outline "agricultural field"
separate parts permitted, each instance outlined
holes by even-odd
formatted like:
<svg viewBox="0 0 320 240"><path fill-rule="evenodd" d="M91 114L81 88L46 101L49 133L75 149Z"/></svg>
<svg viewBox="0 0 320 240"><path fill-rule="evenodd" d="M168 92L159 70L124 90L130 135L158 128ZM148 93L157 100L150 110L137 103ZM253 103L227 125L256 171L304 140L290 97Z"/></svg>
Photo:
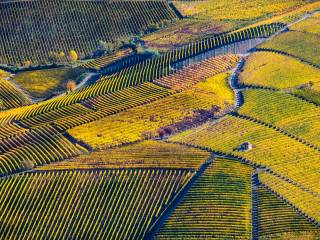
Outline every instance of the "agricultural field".
<svg viewBox="0 0 320 240"><path fill-rule="evenodd" d="M259 186L257 196L259 208L259 215L258 219L261 236L261 239L265 239L274 238L272 239L287 238L294 239L305 236L308 239L316 238L319 237L319 232L317 228L311 223L298 213L287 203L281 199L277 198L277 196L269 190L264 187Z"/></svg>
<svg viewBox="0 0 320 240"><path fill-rule="evenodd" d="M210 156L209 152L194 148L181 145L151 140L147 140L142 142L138 142L134 144L116 148L110 148L92 153L93 154L84 154L66 161L58 162L42 166L35 169L36 171L55 170L88 169L123 168L166 168L175 169L184 168L198 170L202 164L208 160Z"/></svg>
<svg viewBox="0 0 320 240"><path fill-rule="evenodd" d="M198 18L203 19L209 18L214 21L219 21L233 24L236 27L243 26L243 24L248 24L258 20L260 20L287 12L289 12L297 8L305 5L306 1L297 0L283 1L278 1L274 0L270 1L260 0L248 1L234 0L230 1L222 0L217 1L209 0L205 0L203 1L175 1L175 6L180 10L183 15L190 16ZM227 11L223 11L222 9L228 9Z"/></svg>
<svg viewBox="0 0 320 240"><path fill-rule="evenodd" d="M13 81L27 91L32 97L37 98L44 98L48 97L56 92L65 91L67 82L70 81L79 82L81 75L85 72L81 69L75 68L76 69L68 68L59 68L57 69L39 70L20 72L13 76Z"/></svg>
<svg viewBox="0 0 320 240"><path fill-rule="evenodd" d="M16 240L25 239L89 240L94 239L137 240L167 239L266 240L320 240L320 28L320 0L255 0L251 1L233 0L137 0L7 0L0 2L0 239Z"/></svg>
<svg viewBox="0 0 320 240"><path fill-rule="evenodd" d="M320 126L319 124L320 118L320 109L313 104L305 101L289 94L267 90L255 90L252 89L245 91L244 96L245 103L238 111L239 114L251 117L280 128L292 134L300 137L319 146L320 146L320 137L318 134Z"/></svg>
<svg viewBox="0 0 320 240"><path fill-rule="evenodd" d="M241 163L231 160L217 158L204 172L202 176L196 180L194 186L188 193L177 208L174 211L172 215L165 223L156 236L156 239L192 239L196 238L231 239L241 236L245 239L249 239L251 235L250 210L251 206L251 197L252 187L251 182L252 168Z"/></svg>
<svg viewBox="0 0 320 240"><path fill-rule="evenodd" d="M263 49L269 49L282 52L282 53L291 55L296 58L300 60L305 61L313 65L320 66L320 49L313 46L317 46L320 40L320 36L317 34L307 32L293 31L289 31L277 36L270 41L263 44L259 47Z"/></svg>
<svg viewBox="0 0 320 240"><path fill-rule="evenodd" d="M10 75L9 73L4 71L0 70L0 94L1 98L0 105L0 110L5 110L22 106L31 104L31 99L24 93L14 84L10 81L9 82Z"/></svg>
<svg viewBox="0 0 320 240"><path fill-rule="evenodd" d="M250 85L275 88L278 89L286 89L309 88L316 91L320 91L320 82L319 77L320 73L320 69L309 65L291 57L271 52L265 52L256 52L249 56L242 72L240 73L239 78L240 82L245 85Z"/></svg>
<svg viewBox="0 0 320 240"><path fill-rule="evenodd" d="M160 29L158 31L150 33L141 38L146 47L158 50L158 51L165 52L173 49L177 47L181 47L187 43L201 39L204 36L209 36L213 34L217 34L230 31L234 27L232 23L227 23L215 21L213 22L209 20L195 20L191 18L190 19L186 18L176 22L166 28Z"/></svg>
<svg viewBox="0 0 320 240"><path fill-rule="evenodd" d="M99 46L99 41L110 42L121 41L135 34L146 31L153 24L174 21L177 17L165 1L71 1L58 0L60 1L41 0L39 1L9 1L1 2L1 33L0 62L4 64L13 65L34 65L66 61L69 57L70 50L74 50L79 58L84 58L92 55ZM139 14L142 10L145 14ZM64 23L68 23L67 27ZM49 11L42 11L46 9Z"/></svg>
<svg viewBox="0 0 320 240"><path fill-rule="evenodd" d="M320 17L314 16L293 26L292 28L291 26L291 30L296 31L307 33L318 34L319 36L320 32L320 26L319 28L320 22Z"/></svg>
<svg viewBox="0 0 320 240"><path fill-rule="evenodd" d="M74 137L88 143L95 148L102 148L142 140L146 138L159 135L158 130L159 128L171 125L170 129L174 130L175 125L185 121L187 122L198 116L196 110L211 110L214 105L220 106L220 112L226 109L232 107L233 98L233 94L227 83L227 73L222 73L197 84L187 90L145 105L139 106L117 114L83 125L73 128L68 131Z"/></svg>

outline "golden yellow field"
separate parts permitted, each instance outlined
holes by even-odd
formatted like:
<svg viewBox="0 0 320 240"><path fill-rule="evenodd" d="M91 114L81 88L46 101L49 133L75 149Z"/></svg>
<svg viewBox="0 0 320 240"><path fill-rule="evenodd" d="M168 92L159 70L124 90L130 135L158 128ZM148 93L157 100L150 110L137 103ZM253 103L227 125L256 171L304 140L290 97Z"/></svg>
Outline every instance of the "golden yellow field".
<svg viewBox="0 0 320 240"><path fill-rule="evenodd" d="M209 110L215 105L219 106L223 109L229 108L232 104L234 98L232 90L228 87L227 78L228 74L224 73L215 76L204 82L201 82L188 90L148 104L130 109L124 112L93 122L74 128L68 131L71 135L88 143L95 148L111 146L140 140L144 138L143 134L149 132L152 136L157 135L157 129L181 121L187 117L192 117L194 114L194 110L204 109Z"/></svg>
<svg viewBox="0 0 320 240"><path fill-rule="evenodd" d="M312 17L308 19L307 19L292 26L290 29L296 31L306 32L316 34L320 34L320 18L318 17Z"/></svg>
<svg viewBox="0 0 320 240"><path fill-rule="evenodd" d="M311 66L291 57L270 52L257 52L249 56L246 62L245 66L243 70L240 74L240 79L241 83L248 85L254 85L270 87L280 89L286 89L302 87L310 88L317 91L320 91L320 69Z"/></svg>
<svg viewBox="0 0 320 240"><path fill-rule="evenodd" d="M36 171L51 170L72 170L80 169L84 170L93 169L106 169L113 168L117 169L128 168L171 168L175 169L184 168L191 168L196 170L209 158L210 153L199 149L176 144L150 140L141 142L130 145L93 152L92 154L85 154L67 161L53 163L37 168Z"/></svg>
<svg viewBox="0 0 320 240"><path fill-rule="evenodd" d="M305 4L305 1L297 0L283 1L285 0L273 0L269 1L263 0L246 1L236 0L226 1L228 0L220 0L216 1L210 0L206 0L204 1L176 1L174 2L176 6L184 15L197 17L204 18L208 17L214 20L253 20L282 13L296 8ZM226 9L228 10L221 10Z"/></svg>
<svg viewBox="0 0 320 240"><path fill-rule="evenodd" d="M320 240L320 0L57 0L0 0L0 240L110 240L147 240L152 239L175 240Z"/></svg>

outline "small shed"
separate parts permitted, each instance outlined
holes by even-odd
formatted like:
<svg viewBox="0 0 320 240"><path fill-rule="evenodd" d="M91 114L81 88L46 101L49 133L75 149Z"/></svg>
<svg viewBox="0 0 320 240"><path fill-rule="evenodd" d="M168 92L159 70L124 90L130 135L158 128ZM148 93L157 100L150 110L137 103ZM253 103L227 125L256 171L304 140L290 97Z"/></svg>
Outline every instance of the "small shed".
<svg viewBox="0 0 320 240"><path fill-rule="evenodd" d="M238 149L238 151L246 152L252 150L253 146L250 142L246 142L242 143Z"/></svg>

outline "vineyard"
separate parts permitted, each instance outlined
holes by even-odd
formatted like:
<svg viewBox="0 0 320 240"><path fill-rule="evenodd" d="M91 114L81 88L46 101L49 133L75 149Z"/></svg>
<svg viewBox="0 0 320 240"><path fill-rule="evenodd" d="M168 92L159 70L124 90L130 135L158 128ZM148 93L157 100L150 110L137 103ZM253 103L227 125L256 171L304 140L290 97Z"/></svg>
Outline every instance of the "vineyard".
<svg viewBox="0 0 320 240"><path fill-rule="evenodd" d="M28 62L36 65L49 63L51 58L57 53L59 61L65 61L68 55L70 50L75 50L81 58L89 56L99 47L99 41L112 42L123 39L147 30L153 24L169 21L173 21L176 17L165 1L71 1L61 0L57 1L45 0L39 0L37 1L9 1L1 2L1 23L0 62L4 64L13 65L22 65ZM28 18L30 21L23 21ZM49 11L42 11L46 9Z"/></svg>
<svg viewBox="0 0 320 240"><path fill-rule="evenodd" d="M281 238L283 234L285 238L286 237L293 238L302 233L302 234L311 239L314 237L319 237L317 228L298 213L289 205L268 190L263 187L259 187L258 191L259 213L259 226L262 239L267 239L268 237L277 238Z"/></svg>
<svg viewBox="0 0 320 240"><path fill-rule="evenodd" d="M223 73L210 78L205 82L201 82L188 90L156 101L151 103L140 106L96 121L73 128L68 131L74 137L88 143L95 148L111 146L142 140L146 137L151 136L158 135L157 129L165 126L177 124L189 121L193 122L191 118L196 117L196 110L210 110L214 104L221 107L221 111L230 107L233 100L233 95L227 84L227 74Z"/></svg>
<svg viewBox="0 0 320 240"><path fill-rule="evenodd" d="M251 180L252 168L231 160L221 159L215 159L212 165L207 168L202 176L195 183L194 187L188 193L156 236L156 239L187 239L202 238L225 239L232 239L241 236L245 239L249 239L251 234L250 218L251 198Z"/></svg>
<svg viewBox="0 0 320 240"><path fill-rule="evenodd" d="M298 31L289 31L276 37L271 41L265 43L260 46L263 49L270 49L275 51L279 51L282 53L291 55L296 58L300 59L312 65L319 66L320 64L320 59L319 48L312 47L316 45L320 40L320 36L317 34L300 32Z"/></svg>
<svg viewBox="0 0 320 240"><path fill-rule="evenodd" d="M12 205L1 205L1 225L0 234L1 238L13 237L18 238L29 237L39 239L47 238L54 239L65 239L70 238L87 239L132 239L143 238L153 222L162 212L189 180L192 175L190 171L176 170L149 170L138 169L134 170L111 170L76 172L69 171L63 172L42 172L22 175L0 180L1 190L1 203L12 202ZM16 192L18 185L21 191ZM9 233L14 232L15 236ZM25 205L25 201L30 203Z"/></svg>
<svg viewBox="0 0 320 240"><path fill-rule="evenodd" d="M313 89L311 90L319 91L320 87L319 78L320 70L291 57L271 52L264 52L260 51L253 54L246 60L246 64L239 76L241 84L273 88L278 89L295 89L303 87Z"/></svg>
<svg viewBox="0 0 320 240"><path fill-rule="evenodd" d="M191 148L186 146L156 141L148 140L119 148L111 148L95 152L89 155L84 154L70 160L55 163L42 166L36 169L38 171L56 170L87 169L124 168L162 168L175 169L184 168L198 170L203 163L210 157L210 153L196 148Z"/></svg>
<svg viewBox="0 0 320 240"><path fill-rule="evenodd" d="M312 104L288 94L266 90L249 90L244 93L245 104L239 109L239 114L252 117L252 118L260 120L271 125L279 128L293 135L298 136L309 142L320 146L320 140L318 133L320 127L319 123L320 119L320 109Z"/></svg>
<svg viewBox="0 0 320 240"><path fill-rule="evenodd" d="M289 0L285 1L195 0L134 0L7 0L0 2L0 239L76 239L167 239L320 240L320 109L320 37L319 33L320 1Z"/></svg>

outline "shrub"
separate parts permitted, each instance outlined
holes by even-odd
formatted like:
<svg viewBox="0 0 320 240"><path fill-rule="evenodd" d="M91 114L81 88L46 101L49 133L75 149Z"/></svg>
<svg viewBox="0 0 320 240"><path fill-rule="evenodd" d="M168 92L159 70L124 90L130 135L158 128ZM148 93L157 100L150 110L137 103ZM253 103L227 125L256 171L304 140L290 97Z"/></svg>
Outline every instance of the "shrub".
<svg viewBox="0 0 320 240"><path fill-rule="evenodd" d="M76 51L75 50L71 50L69 53L69 60L73 62L77 61L78 59L78 55Z"/></svg>
<svg viewBox="0 0 320 240"><path fill-rule="evenodd" d="M168 126L163 129L166 135L172 135L170 134L174 133L174 128L172 126Z"/></svg>
<svg viewBox="0 0 320 240"><path fill-rule="evenodd" d="M59 55L59 60L62 61L63 61L65 57L65 54L62 50L60 53L59 51L58 57Z"/></svg>
<svg viewBox="0 0 320 240"><path fill-rule="evenodd" d="M141 135L141 139L147 140L151 139L155 136L154 132L150 131L144 131Z"/></svg>
<svg viewBox="0 0 320 240"><path fill-rule="evenodd" d="M165 132L163 128L159 128L157 131L158 136L162 139L165 135Z"/></svg>
<svg viewBox="0 0 320 240"><path fill-rule="evenodd" d="M71 92L75 90L76 86L76 85L75 81L71 80L69 80L66 85L66 88L67 92Z"/></svg>
<svg viewBox="0 0 320 240"><path fill-rule="evenodd" d="M52 52L49 54L48 61L51 63L57 63L59 60L59 54L57 54Z"/></svg>
<svg viewBox="0 0 320 240"><path fill-rule="evenodd" d="M26 60L23 64L24 67L30 67L32 63L31 62L30 60Z"/></svg>

